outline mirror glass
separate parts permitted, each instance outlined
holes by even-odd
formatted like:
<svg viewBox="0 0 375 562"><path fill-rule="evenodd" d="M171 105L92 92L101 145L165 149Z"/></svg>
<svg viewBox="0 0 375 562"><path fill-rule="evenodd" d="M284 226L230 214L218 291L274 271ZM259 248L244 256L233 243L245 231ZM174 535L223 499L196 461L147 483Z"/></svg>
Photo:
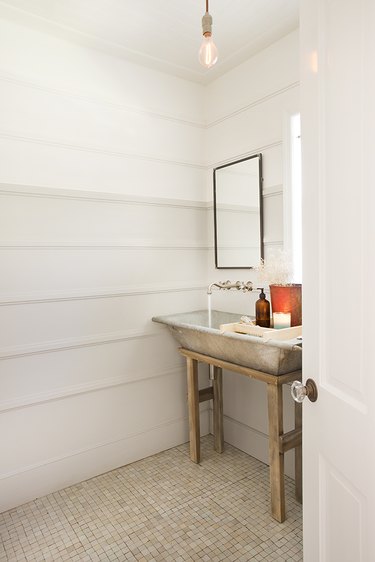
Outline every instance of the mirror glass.
<svg viewBox="0 0 375 562"><path fill-rule="evenodd" d="M252 268L258 266L263 255L262 177L262 155L259 154L229 163L214 169L214 215L215 237L215 262L216 268Z"/></svg>

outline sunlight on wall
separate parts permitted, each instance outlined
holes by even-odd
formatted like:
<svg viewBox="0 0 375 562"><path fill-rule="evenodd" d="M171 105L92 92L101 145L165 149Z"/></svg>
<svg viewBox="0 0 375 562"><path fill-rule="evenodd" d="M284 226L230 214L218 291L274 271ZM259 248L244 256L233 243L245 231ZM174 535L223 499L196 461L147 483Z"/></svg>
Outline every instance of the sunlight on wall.
<svg viewBox="0 0 375 562"><path fill-rule="evenodd" d="M290 139L291 145L291 229L291 249L293 265L293 282L302 283L302 192L301 169L301 137L300 114L296 114L291 117L290 131L291 135Z"/></svg>

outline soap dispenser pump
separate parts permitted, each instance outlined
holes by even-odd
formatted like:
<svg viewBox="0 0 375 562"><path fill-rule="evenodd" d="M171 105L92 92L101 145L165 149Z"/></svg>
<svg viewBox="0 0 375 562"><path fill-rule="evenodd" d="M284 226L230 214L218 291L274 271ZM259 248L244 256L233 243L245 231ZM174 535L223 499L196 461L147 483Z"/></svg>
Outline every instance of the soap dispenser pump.
<svg viewBox="0 0 375 562"><path fill-rule="evenodd" d="M255 309L256 307L256 325L263 327L270 328L270 304L266 297L265 293L263 288L257 288L261 291L259 297L259 298L256 302Z"/></svg>

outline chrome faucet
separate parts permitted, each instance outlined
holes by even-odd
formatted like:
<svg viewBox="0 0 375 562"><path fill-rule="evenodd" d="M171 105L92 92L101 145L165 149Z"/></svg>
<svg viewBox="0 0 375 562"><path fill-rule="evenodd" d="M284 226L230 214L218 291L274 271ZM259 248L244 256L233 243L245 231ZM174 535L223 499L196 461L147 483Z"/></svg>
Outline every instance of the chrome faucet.
<svg viewBox="0 0 375 562"><path fill-rule="evenodd" d="M228 280L229 281L221 282L214 282L209 285L207 289L207 294L212 294L212 288L215 287L226 290L235 289L240 290L244 292L248 292L253 290L253 283L250 281L245 282L241 281L232 282Z"/></svg>

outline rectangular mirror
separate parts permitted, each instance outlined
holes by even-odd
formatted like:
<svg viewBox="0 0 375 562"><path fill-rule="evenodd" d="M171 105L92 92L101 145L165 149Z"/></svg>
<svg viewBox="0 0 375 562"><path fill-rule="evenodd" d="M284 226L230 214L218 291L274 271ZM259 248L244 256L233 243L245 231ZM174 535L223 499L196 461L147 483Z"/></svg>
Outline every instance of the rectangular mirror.
<svg viewBox="0 0 375 562"><path fill-rule="evenodd" d="M214 169L214 217L215 239L215 262L216 268L253 268L258 266L263 255L262 165L262 154L252 156L223 165Z"/></svg>

